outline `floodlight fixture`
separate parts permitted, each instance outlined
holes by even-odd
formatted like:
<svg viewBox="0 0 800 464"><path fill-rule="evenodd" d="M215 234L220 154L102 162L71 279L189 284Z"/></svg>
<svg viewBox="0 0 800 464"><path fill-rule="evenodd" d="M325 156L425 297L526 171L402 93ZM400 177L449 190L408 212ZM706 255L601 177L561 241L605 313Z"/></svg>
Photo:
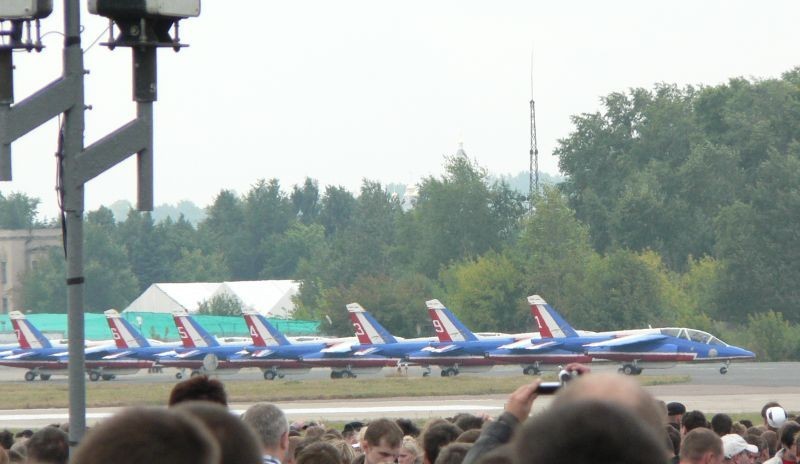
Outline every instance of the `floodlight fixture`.
<svg viewBox="0 0 800 464"><path fill-rule="evenodd" d="M41 51L43 47L41 41L40 27L39 20L48 16L53 12L53 0L1 0L0 5L0 50L11 50L20 49ZM34 31L32 33L32 22Z"/></svg>
<svg viewBox="0 0 800 464"><path fill-rule="evenodd" d="M200 15L200 0L88 0L88 9L90 13L95 14L109 18L111 24L109 41L103 44L112 49L118 46L125 47L172 47L177 51L186 45L180 43L179 32L179 20ZM114 37L114 28L115 24L118 30L118 35Z"/></svg>
<svg viewBox="0 0 800 464"><path fill-rule="evenodd" d="M53 4L52 0L3 0L0 4L0 20L28 20L45 18L52 13L53 8Z"/></svg>

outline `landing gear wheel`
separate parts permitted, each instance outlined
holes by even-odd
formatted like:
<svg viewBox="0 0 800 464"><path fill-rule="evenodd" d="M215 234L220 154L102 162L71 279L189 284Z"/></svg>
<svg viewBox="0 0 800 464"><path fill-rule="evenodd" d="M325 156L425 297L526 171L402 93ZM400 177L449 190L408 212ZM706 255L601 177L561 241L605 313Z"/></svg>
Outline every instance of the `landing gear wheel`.
<svg viewBox="0 0 800 464"><path fill-rule="evenodd" d="M95 372L91 372L90 371L89 376L90 381L94 382L98 381L101 377L99 373Z"/></svg>
<svg viewBox="0 0 800 464"><path fill-rule="evenodd" d="M201 375L201 372L196 370L195 370L191 372L190 377L195 377Z"/></svg>
<svg viewBox="0 0 800 464"><path fill-rule="evenodd" d="M115 375L109 374L105 374L101 376L104 381L109 381L114 379L115 377Z"/></svg>
<svg viewBox="0 0 800 464"><path fill-rule="evenodd" d="M534 366L528 366L523 369L523 374L526 375L539 375L541 371L540 370L540 369Z"/></svg>
<svg viewBox="0 0 800 464"><path fill-rule="evenodd" d="M636 370L635 366L634 366L630 364L626 364L621 369L623 374L628 375L633 375Z"/></svg>
<svg viewBox="0 0 800 464"><path fill-rule="evenodd" d="M35 372L29 371L25 373L24 378L27 381L31 381L35 380L36 376Z"/></svg>
<svg viewBox="0 0 800 464"><path fill-rule="evenodd" d="M724 366L719 369L720 374L724 375L728 372L728 368L725 366Z"/></svg>
<svg viewBox="0 0 800 464"><path fill-rule="evenodd" d="M422 374L423 377L426 377L430 376L431 373L428 371L424 371Z"/></svg>
<svg viewBox="0 0 800 464"><path fill-rule="evenodd" d="M181 372L177 372L175 375L175 377L177 380L181 380L183 378L183 374Z"/></svg>
<svg viewBox="0 0 800 464"><path fill-rule="evenodd" d="M40 374L40 380L44 381L48 381L51 377L51 374Z"/></svg>
<svg viewBox="0 0 800 464"><path fill-rule="evenodd" d="M357 377L356 374L350 371L346 371L342 372L342 377L345 378L355 378Z"/></svg>
<svg viewBox="0 0 800 464"><path fill-rule="evenodd" d="M643 369L637 367L634 371L633 375L640 375L642 373Z"/></svg>
<svg viewBox="0 0 800 464"><path fill-rule="evenodd" d="M442 377L446 377L455 376L459 373L458 372L457 370L453 368L444 368L446 369L442 369L441 374Z"/></svg>
<svg viewBox="0 0 800 464"><path fill-rule="evenodd" d="M342 377L342 373L340 372L335 371L331 371L330 377L332 378L330 379L337 379Z"/></svg>
<svg viewBox="0 0 800 464"><path fill-rule="evenodd" d="M268 371L264 371L263 376L265 380L273 380L276 378L276 374L275 372L271 370L266 370Z"/></svg>

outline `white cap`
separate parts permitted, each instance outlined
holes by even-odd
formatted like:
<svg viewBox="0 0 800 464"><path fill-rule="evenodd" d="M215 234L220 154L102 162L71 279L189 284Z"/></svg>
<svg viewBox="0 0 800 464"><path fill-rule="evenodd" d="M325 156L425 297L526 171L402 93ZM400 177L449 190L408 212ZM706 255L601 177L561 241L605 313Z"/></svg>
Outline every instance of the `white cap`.
<svg viewBox="0 0 800 464"><path fill-rule="evenodd" d="M748 444L739 434L727 434L722 437L724 456L728 460L744 451L748 451L755 454L758 454L758 448L754 445Z"/></svg>
<svg viewBox="0 0 800 464"><path fill-rule="evenodd" d="M768 408L765 414L769 426L773 428L779 428L786 422L787 418L786 412L783 408L778 406Z"/></svg>

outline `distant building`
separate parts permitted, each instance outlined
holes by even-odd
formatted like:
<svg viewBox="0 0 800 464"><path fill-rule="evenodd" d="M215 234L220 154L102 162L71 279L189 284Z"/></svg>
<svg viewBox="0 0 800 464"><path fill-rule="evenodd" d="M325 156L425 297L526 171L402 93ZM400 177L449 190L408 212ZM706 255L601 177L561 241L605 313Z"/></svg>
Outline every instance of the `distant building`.
<svg viewBox="0 0 800 464"><path fill-rule="evenodd" d="M63 246L61 228L37 229L0 230L0 313L6 314L11 310L22 310L19 292L21 288L21 278L28 271L36 267L41 260L46 259L50 248Z"/></svg>
<svg viewBox="0 0 800 464"><path fill-rule="evenodd" d="M148 312L171 313L176 310L184 310L189 313L196 313L202 303L222 295L235 298L240 302L243 308L257 311L268 317L289 318L295 308L292 299L299 291L300 282L289 280L264 280L262 281L249 281L202 283L154 283L130 304L123 312Z"/></svg>

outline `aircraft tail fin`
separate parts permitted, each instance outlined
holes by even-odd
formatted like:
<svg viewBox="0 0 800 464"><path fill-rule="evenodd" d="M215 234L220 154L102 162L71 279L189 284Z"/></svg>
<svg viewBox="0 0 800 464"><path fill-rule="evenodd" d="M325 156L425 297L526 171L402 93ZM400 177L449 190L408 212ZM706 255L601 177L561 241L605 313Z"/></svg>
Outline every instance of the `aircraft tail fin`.
<svg viewBox="0 0 800 464"><path fill-rule="evenodd" d="M192 348L218 346L219 344L215 337L203 328L194 318L184 311L177 311L173 313L173 318L183 345L186 348Z"/></svg>
<svg viewBox="0 0 800 464"><path fill-rule="evenodd" d="M438 338L442 342L465 341L474 341L478 340L477 336L473 333L448 309L442 304L437 299L426 301L426 304L431 320Z"/></svg>
<svg viewBox="0 0 800 464"><path fill-rule="evenodd" d="M539 295L533 295L528 297L528 301L531 307L532 315L537 324L540 335L544 338L555 338L574 337L579 335L560 314Z"/></svg>
<svg viewBox="0 0 800 464"><path fill-rule="evenodd" d="M263 347L270 346L290 345L289 340L276 328L272 325L264 315L255 311L244 311L243 316L247 325L254 345Z"/></svg>
<svg viewBox="0 0 800 464"><path fill-rule="evenodd" d="M27 320L24 314L18 311L11 311L9 314L20 348L27 349L52 348L52 346L50 342L31 322Z"/></svg>
<svg viewBox="0 0 800 464"><path fill-rule="evenodd" d="M396 338L387 330L367 311L359 303L351 303L346 306L350 316L351 321L354 327L355 334L362 345L396 343Z"/></svg>
<svg viewBox="0 0 800 464"><path fill-rule="evenodd" d="M133 326L130 322L122 317L116 309L109 309L104 312L116 346L121 349L134 348L149 347L150 344L140 331Z"/></svg>

